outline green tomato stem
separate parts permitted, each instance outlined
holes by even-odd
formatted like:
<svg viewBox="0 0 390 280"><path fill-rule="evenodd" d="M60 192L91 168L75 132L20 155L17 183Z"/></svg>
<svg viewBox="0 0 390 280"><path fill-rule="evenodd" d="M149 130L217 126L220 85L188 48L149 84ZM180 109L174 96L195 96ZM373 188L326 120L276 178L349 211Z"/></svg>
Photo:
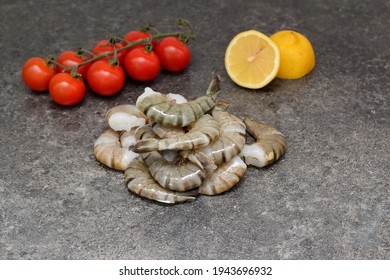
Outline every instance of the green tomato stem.
<svg viewBox="0 0 390 280"><path fill-rule="evenodd" d="M76 50L77 57L78 56L82 58L85 57L83 58L87 57L88 54L91 57L97 56L95 54L88 50L86 49L80 48Z"/></svg>
<svg viewBox="0 0 390 280"><path fill-rule="evenodd" d="M71 72L70 74L72 78L76 79L82 76L77 72L77 67L73 67L71 68Z"/></svg>
<svg viewBox="0 0 390 280"><path fill-rule="evenodd" d="M60 63L55 60L54 59L51 63L54 65L56 65L60 66L63 70L64 73L66 68L67 69L64 65Z"/></svg>
<svg viewBox="0 0 390 280"><path fill-rule="evenodd" d="M48 55L48 56L44 58L45 62L46 65L50 66L51 65L52 67L55 62L55 59L53 55Z"/></svg>

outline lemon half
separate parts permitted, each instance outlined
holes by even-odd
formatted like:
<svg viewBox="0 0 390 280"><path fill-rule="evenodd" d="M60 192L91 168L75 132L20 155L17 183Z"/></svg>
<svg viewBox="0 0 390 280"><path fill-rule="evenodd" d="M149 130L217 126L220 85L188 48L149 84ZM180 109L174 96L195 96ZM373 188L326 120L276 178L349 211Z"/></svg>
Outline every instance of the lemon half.
<svg viewBox="0 0 390 280"><path fill-rule="evenodd" d="M315 56L313 48L309 40L303 35L295 31L291 30L283 30L274 34L270 37L275 43L278 47L280 51L280 67L278 73L276 77L283 79L297 79L302 77L312 71L315 65Z"/></svg>
<svg viewBox="0 0 390 280"><path fill-rule="evenodd" d="M225 58L225 68L230 78L239 85L246 88L257 89L264 87L272 81L276 76L278 72L280 63L280 53L276 44L266 35L260 32L253 30L249 30L238 34L233 38L226 49Z"/></svg>

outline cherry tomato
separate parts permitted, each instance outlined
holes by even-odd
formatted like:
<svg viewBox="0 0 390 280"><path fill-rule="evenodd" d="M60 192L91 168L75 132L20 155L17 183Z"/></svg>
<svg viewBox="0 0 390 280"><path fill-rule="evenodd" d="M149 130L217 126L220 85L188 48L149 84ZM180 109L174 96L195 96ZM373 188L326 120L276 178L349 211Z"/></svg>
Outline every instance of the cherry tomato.
<svg viewBox="0 0 390 280"><path fill-rule="evenodd" d="M52 65L48 65L44 59L39 57L33 57L26 61L22 69L22 78L25 84L34 91L40 92L45 91L49 89L49 83L52 78L56 73L55 69Z"/></svg>
<svg viewBox="0 0 390 280"><path fill-rule="evenodd" d="M161 63L162 67L168 71L172 72L176 72L180 71L184 69L189 65L191 57L190 51L187 45L182 43L178 38L174 37L166 37L159 42L156 47L155 51L159 58Z"/></svg>
<svg viewBox="0 0 390 280"><path fill-rule="evenodd" d="M160 62L156 54L152 51L148 52L143 48L135 48L128 53L125 58L125 63L124 63L126 71L130 77L136 80L141 81L149 81L155 78L158 74L160 70Z"/></svg>
<svg viewBox="0 0 390 280"><path fill-rule="evenodd" d="M124 36L125 40L129 42L133 42L151 37L152 35L152 34L145 32L137 30L134 30L129 32ZM130 48L129 50L131 50L138 47L144 47L144 44L140 44ZM152 40L153 49L155 46L156 48L157 43L156 40Z"/></svg>
<svg viewBox="0 0 390 280"><path fill-rule="evenodd" d="M86 89L84 82L81 78L74 78L68 73L57 73L51 80L49 86L49 92L52 99L57 103L64 106L72 106L78 104L84 97Z"/></svg>
<svg viewBox="0 0 390 280"><path fill-rule="evenodd" d="M88 71L87 76L87 80L90 88L96 93L103 96L110 96L120 91L124 84L125 80L125 74L123 69L120 65L115 66L110 64L108 60L98 60L92 64Z"/></svg>
<svg viewBox="0 0 390 280"><path fill-rule="evenodd" d="M57 62L66 67L66 68L71 67L84 61L84 59L78 56L76 52L71 50L67 50L60 54L58 58L57 57ZM90 67L90 62L89 64L83 65L77 68L77 72L83 77L85 78L89 67ZM56 68L58 73L62 72L63 68L57 64ZM70 73L70 70L66 72Z"/></svg>
<svg viewBox="0 0 390 280"><path fill-rule="evenodd" d="M110 52L114 50L112 45L110 43L109 45L109 40L102 40L96 44L92 51L92 53L93 53L97 55ZM127 49L117 53L117 58L121 65L123 65L124 59L128 51ZM120 43L116 43L115 48L118 49L124 46L125 44L121 42ZM111 59L113 58L113 54L108 57Z"/></svg>

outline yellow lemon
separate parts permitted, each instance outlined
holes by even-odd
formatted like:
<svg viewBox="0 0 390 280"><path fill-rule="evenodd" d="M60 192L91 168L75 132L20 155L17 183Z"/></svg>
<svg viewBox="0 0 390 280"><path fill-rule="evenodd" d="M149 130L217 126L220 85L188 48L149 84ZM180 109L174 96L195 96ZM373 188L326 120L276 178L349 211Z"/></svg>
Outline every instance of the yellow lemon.
<svg viewBox="0 0 390 280"><path fill-rule="evenodd" d="M302 77L312 71L315 65L315 56L313 48L309 40L303 35L297 32L290 30L283 30L274 34L270 37L276 44L280 51L280 67L276 77L283 79L297 79Z"/></svg>
<svg viewBox="0 0 390 280"><path fill-rule="evenodd" d="M269 37L260 32L253 30L238 33L231 41L226 50L224 63L227 73L232 80L239 85L246 88L257 89L262 88L273 80L278 72L280 61L280 56L278 47Z"/></svg>

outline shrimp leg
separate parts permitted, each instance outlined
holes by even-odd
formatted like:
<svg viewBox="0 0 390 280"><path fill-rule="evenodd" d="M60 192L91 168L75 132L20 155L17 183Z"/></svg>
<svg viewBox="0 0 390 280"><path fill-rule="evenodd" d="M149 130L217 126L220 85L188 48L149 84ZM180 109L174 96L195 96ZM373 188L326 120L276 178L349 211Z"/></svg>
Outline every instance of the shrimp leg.
<svg viewBox="0 0 390 280"><path fill-rule="evenodd" d="M242 151L241 156L245 159L246 164L255 166L259 167L263 167L268 165L276 161L285 154L287 146L285 138L282 133L270 126L260 122L254 120L249 118L245 118L244 123L246 124L247 130L256 139L255 143L249 145L245 145Z"/></svg>
<svg viewBox="0 0 390 280"><path fill-rule="evenodd" d="M149 172L148 168L145 164L140 156L138 156L131 161L128 167L125 172L125 181L126 185L130 191L142 197L164 203L171 204L178 203L195 200L194 192L188 193L181 193L168 190L162 187L154 180Z"/></svg>

